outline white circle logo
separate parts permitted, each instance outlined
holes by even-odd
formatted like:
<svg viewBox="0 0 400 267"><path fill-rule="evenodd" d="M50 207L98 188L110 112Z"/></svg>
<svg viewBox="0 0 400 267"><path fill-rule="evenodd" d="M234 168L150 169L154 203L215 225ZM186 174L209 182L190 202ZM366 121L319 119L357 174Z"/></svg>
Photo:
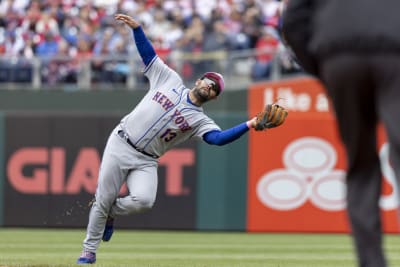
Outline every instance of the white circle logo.
<svg viewBox="0 0 400 267"><path fill-rule="evenodd" d="M337 159L336 152L331 145L327 142L319 138L313 137L308 137L299 139L292 143L285 149L284 154L284 163L287 168L293 171L295 171L303 175L311 175L320 174L323 172L328 172L332 169L335 164Z"/></svg>
<svg viewBox="0 0 400 267"><path fill-rule="evenodd" d="M297 207L302 205L307 198L307 184L305 180L295 174L291 174L284 170L277 170L269 173L261 179L257 186L257 194L261 201L271 207L277 209L288 210L293 209Z"/></svg>

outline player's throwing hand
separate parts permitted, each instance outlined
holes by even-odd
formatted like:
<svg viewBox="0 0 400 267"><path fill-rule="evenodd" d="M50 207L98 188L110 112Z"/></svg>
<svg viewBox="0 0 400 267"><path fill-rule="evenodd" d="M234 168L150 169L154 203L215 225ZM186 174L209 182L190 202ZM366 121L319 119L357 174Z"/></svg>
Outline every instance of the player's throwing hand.
<svg viewBox="0 0 400 267"><path fill-rule="evenodd" d="M124 14L117 14L114 16L117 21L119 21L123 22L127 25L133 29L138 28L140 25L136 20L129 16Z"/></svg>

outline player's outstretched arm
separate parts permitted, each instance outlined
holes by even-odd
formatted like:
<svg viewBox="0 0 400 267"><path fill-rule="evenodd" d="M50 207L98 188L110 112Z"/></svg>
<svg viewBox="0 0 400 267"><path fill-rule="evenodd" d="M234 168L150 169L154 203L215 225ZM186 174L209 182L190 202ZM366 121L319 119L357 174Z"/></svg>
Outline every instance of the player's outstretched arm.
<svg viewBox="0 0 400 267"><path fill-rule="evenodd" d="M203 139L207 144L217 145L221 146L233 142L239 138L251 128L255 129L256 131L260 131L268 129L277 127L283 124L288 114L287 110L281 106L277 104L269 104L257 116L249 120L224 131L215 130L208 132L204 134Z"/></svg>
<svg viewBox="0 0 400 267"><path fill-rule="evenodd" d="M255 127L256 125L256 118L254 118L246 122L244 122L233 127L222 131L216 130L211 131L204 134L203 139L208 144L221 146L232 142L238 139L250 129Z"/></svg>
<svg viewBox="0 0 400 267"><path fill-rule="evenodd" d="M133 18L127 15L121 14L116 14L115 19L124 23L130 27L132 28L135 42L136 45L139 53L146 67L147 66L148 66L156 56L156 53L153 47L143 31L143 30L140 24Z"/></svg>

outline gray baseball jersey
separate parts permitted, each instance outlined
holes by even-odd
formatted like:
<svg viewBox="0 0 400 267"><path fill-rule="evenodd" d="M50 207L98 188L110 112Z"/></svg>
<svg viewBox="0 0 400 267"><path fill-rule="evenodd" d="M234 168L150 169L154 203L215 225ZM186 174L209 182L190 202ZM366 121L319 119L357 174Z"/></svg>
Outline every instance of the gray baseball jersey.
<svg viewBox="0 0 400 267"><path fill-rule="evenodd" d="M121 127L128 135L130 140L136 147L156 156L160 156L172 147L177 145L192 137L200 138L205 133L212 130L220 130L220 127L211 119L203 113L203 108L195 106L188 102L188 94L190 90L184 86L181 77L173 70L166 65L159 57L155 57L152 62L148 65L144 72L150 82L150 88L148 92L134 110L123 118L121 122Z"/></svg>

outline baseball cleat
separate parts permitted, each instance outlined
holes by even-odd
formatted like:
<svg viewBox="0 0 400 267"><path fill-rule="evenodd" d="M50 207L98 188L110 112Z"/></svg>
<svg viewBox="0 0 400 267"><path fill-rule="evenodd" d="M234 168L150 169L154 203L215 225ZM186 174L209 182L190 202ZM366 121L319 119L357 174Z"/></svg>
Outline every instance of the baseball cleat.
<svg viewBox="0 0 400 267"><path fill-rule="evenodd" d="M114 218L110 217L108 217L107 220L103 234L102 240L106 242L108 242L111 238L113 234L114 230Z"/></svg>
<svg viewBox="0 0 400 267"><path fill-rule="evenodd" d="M92 264L96 262L96 254L94 252L84 251L83 251L78 259L76 263L79 264Z"/></svg>

